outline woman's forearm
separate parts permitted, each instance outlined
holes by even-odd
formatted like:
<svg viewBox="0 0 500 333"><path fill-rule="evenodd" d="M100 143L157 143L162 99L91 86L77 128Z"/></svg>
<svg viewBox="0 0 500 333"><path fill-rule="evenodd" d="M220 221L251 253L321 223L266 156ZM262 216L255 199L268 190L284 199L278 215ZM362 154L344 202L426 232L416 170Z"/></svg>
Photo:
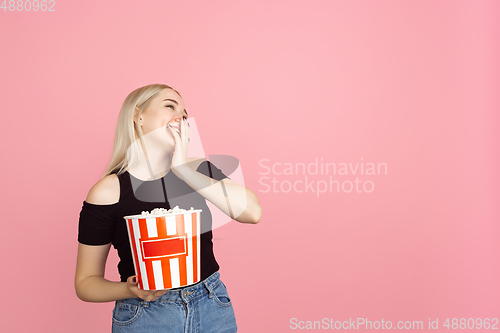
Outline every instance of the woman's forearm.
<svg viewBox="0 0 500 333"><path fill-rule="evenodd" d="M99 276L90 276L78 282L75 282L75 290L77 295L80 300L88 302L109 302L123 299L137 297L132 293L130 292L126 282L116 282L107 280Z"/></svg>
<svg viewBox="0 0 500 333"><path fill-rule="evenodd" d="M214 180L192 169L186 165L175 168L175 174L201 195L211 202L223 212L230 217L242 223L258 223L262 215L262 211L256 195L248 189L235 183L228 184L225 180L219 181Z"/></svg>

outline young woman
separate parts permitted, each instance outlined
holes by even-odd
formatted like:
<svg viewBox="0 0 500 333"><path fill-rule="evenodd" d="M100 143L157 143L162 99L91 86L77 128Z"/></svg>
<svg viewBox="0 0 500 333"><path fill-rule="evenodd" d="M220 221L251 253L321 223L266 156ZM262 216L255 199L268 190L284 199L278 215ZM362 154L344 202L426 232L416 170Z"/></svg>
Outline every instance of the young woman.
<svg viewBox="0 0 500 333"><path fill-rule="evenodd" d="M118 118L111 161L105 174L90 190L80 213L75 284L76 295L82 300L89 302L114 302L112 332L236 332L237 328L233 309L225 285L220 279L218 264L213 253L212 238L212 218L205 199L211 202L234 220L244 223L258 223L263 215L257 196L253 192L231 180L213 164L203 159L187 158L190 128L188 124L184 101L179 93L168 85L152 84L135 90L126 97ZM186 209L202 209L201 220L201 281L193 285L165 290L140 290L134 268L124 216L135 215L158 208L170 209L176 206ZM115 282L104 279L105 265L111 244L117 249L120 260L118 267L122 282Z"/></svg>

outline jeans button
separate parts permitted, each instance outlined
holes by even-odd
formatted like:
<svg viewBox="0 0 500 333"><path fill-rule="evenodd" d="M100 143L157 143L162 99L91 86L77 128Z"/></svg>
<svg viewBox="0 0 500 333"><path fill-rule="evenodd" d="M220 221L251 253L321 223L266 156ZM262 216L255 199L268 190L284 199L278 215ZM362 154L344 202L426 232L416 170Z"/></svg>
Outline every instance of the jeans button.
<svg viewBox="0 0 500 333"><path fill-rule="evenodd" d="M187 297L188 296L188 292L186 291L184 291L184 297Z"/></svg>

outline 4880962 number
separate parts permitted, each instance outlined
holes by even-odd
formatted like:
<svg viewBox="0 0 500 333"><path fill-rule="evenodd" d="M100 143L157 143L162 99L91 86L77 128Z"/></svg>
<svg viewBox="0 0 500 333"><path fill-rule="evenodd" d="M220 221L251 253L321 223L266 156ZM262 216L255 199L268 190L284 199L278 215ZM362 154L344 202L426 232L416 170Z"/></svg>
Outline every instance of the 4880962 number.
<svg viewBox="0 0 500 333"><path fill-rule="evenodd" d="M15 11L19 12L24 11L55 11L55 0L13 0L4 0L0 8L6 11L14 12Z"/></svg>
<svg viewBox="0 0 500 333"><path fill-rule="evenodd" d="M483 319L481 318L469 318L467 319L463 318L457 319L459 318L452 318L450 324L450 318L447 318L443 326L449 329L482 329L480 328L489 329L498 329L498 318L492 318L491 320L488 318Z"/></svg>

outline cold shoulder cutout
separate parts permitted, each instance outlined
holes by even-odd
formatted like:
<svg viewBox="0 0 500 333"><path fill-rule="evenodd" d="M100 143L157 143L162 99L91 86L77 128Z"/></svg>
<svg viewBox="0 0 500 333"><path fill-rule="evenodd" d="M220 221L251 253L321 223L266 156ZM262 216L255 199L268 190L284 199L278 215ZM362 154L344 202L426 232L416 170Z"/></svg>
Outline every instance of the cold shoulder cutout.
<svg viewBox="0 0 500 333"><path fill-rule="evenodd" d="M120 198L120 185L119 180L116 174L112 174L103 178L96 183L90 190L85 201L90 204L99 205L106 205L118 203Z"/></svg>

